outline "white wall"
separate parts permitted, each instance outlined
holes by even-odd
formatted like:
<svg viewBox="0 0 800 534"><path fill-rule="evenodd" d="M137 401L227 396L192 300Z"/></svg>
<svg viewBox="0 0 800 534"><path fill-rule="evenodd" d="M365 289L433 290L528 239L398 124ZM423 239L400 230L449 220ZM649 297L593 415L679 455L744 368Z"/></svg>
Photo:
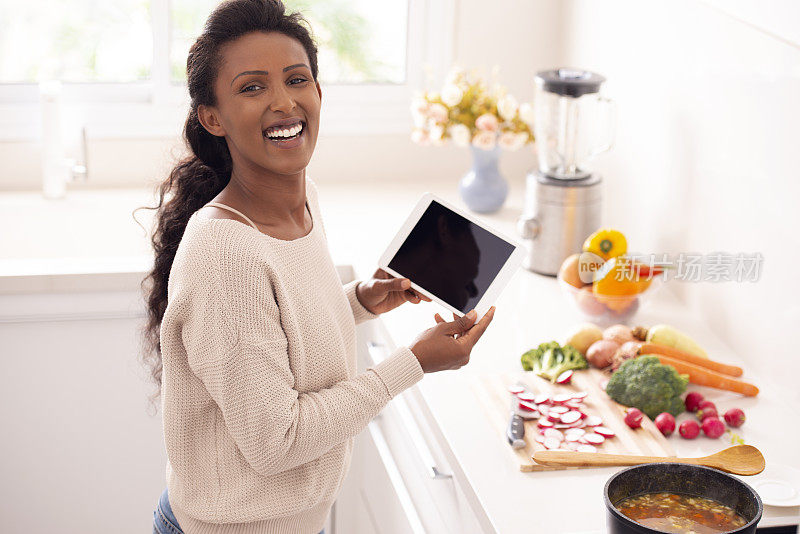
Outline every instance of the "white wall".
<svg viewBox="0 0 800 534"><path fill-rule="evenodd" d="M686 300L688 309L701 313L706 321L761 372L786 387L787 393L798 396L795 379L800 363L789 337L800 323L800 292L793 274L800 258L800 216L795 204L800 196L800 171L797 164L800 111L800 45L744 20L738 20L698 0L647 1L633 0L608 0L603 3L575 0L566 5L565 23L569 33L567 57L570 64L605 74L608 92L619 104L617 146L598 162L606 180L605 222L626 231L635 250L650 252L760 252L765 256L761 278L757 283L696 283L672 284ZM800 20L800 9L790 9L794 22Z"/></svg>
<svg viewBox="0 0 800 534"><path fill-rule="evenodd" d="M500 79L519 100L529 100L533 97L532 78L537 70L551 67L560 61L561 47L559 33L562 7L560 0L539 0L528 2L500 0L487 4L479 0L456 0L454 53L456 63L465 68L477 68L487 76L494 65L500 66ZM321 136L309 170L317 181L324 180L404 180L421 177L456 182L470 166L469 151L452 147L434 148L419 147L411 143L407 135L389 135L341 136ZM90 182L83 184L71 184L69 188L80 189L102 187L133 187L159 182L181 153L180 139L89 139ZM39 189L39 147L33 143L0 143L0 191ZM528 149L502 156L501 166L508 179L524 183L524 173L533 165L533 153Z"/></svg>

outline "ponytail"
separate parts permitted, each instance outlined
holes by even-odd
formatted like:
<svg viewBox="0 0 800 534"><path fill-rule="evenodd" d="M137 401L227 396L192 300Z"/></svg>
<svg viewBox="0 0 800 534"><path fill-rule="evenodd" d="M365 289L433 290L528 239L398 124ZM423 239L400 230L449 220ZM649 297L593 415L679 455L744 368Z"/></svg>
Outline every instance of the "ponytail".
<svg viewBox="0 0 800 534"><path fill-rule="evenodd" d="M156 210L156 225L152 237L154 264L152 270L141 284L147 304L147 319L142 336L144 344L142 358L156 384L161 386L162 368L160 328L168 300L167 287L169 275L177 249L191 215L220 193L229 182L232 168L231 156L225 139L211 134L200 123L197 112L199 105L214 106L216 102L213 88L221 60L220 49L222 45L243 35L254 32L278 32L297 40L304 48L308 56L313 78L318 79L317 50L305 21L299 13L286 14L281 0L226 0L219 4L209 17L200 35L190 49L187 59L187 84L191 101L190 111L184 126L183 137L191 152L190 156L179 162L158 188L158 206L142 208ZM159 396L158 390L152 400Z"/></svg>
<svg viewBox="0 0 800 534"><path fill-rule="evenodd" d="M156 210L156 225L151 240L154 253L154 264L152 270L142 282L141 287L147 299L147 320L143 334L145 348L142 360L149 368L152 379L157 385L161 385L162 367L160 337L160 327L167 304L167 285L170 271L179 244L191 215L219 194L229 182L231 163L230 155L224 138L214 136L205 130L198 120L196 109L192 109L184 126L184 138L193 153L175 166L167 178L158 188L158 206L146 208Z"/></svg>

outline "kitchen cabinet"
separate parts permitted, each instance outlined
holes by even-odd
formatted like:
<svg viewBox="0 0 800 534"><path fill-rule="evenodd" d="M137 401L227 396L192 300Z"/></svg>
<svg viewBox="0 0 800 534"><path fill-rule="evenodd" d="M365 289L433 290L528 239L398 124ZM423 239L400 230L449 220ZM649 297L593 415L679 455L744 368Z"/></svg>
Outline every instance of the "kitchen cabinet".
<svg viewBox="0 0 800 534"><path fill-rule="evenodd" d="M148 406L148 395L154 391L138 359L139 342L138 331L145 315L137 290L123 291L99 291L0 295L0 400L4 430L0 445L0 532L76 534L90 532L142 533L152 530L152 513L165 483L165 456L161 439L161 420Z"/></svg>
<svg viewBox="0 0 800 534"><path fill-rule="evenodd" d="M481 532L461 492L431 428L422 416L424 410L419 404L418 392L413 387L391 401L356 439L351 467L331 514L331 532L335 534L355 532L375 532L404 534ZM363 370L385 358L395 347L381 320L377 319L358 326L358 349L359 369Z"/></svg>

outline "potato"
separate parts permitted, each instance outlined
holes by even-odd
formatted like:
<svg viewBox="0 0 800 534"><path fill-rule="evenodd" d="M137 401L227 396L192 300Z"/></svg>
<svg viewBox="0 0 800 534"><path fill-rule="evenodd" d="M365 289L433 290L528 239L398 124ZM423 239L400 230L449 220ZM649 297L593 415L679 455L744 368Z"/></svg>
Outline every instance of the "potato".
<svg viewBox="0 0 800 534"><path fill-rule="evenodd" d="M589 323L584 323L576 327L566 339L565 344L569 344L575 348L585 357L589 347L594 343L602 338L602 330L596 325Z"/></svg>

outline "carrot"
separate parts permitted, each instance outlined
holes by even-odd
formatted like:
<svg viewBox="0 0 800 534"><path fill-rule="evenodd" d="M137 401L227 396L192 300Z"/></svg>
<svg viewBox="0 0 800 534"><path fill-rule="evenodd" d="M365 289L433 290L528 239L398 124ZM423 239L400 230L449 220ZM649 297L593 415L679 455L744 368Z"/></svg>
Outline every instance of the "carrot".
<svg viewBox="0 0 800 534"><path fill-rule="evenodd" d="M660 354L654 354L662 364L669 365L675 368L679 374L688 374L690 383L731 391L748 396L756 396L760 390L754 385L747 383L703 367L679 360Z"/></svg>
<svg viewBox="0 0 800 534"><path fill-rule="evenodd" d="M679 360L710 369L717 372L737 377L742 376L743 370L739 367L718 362L705 358L668 346L652 343L644 343L639 350L639 354L655 354L667 356L671 358Z"/></svg>

